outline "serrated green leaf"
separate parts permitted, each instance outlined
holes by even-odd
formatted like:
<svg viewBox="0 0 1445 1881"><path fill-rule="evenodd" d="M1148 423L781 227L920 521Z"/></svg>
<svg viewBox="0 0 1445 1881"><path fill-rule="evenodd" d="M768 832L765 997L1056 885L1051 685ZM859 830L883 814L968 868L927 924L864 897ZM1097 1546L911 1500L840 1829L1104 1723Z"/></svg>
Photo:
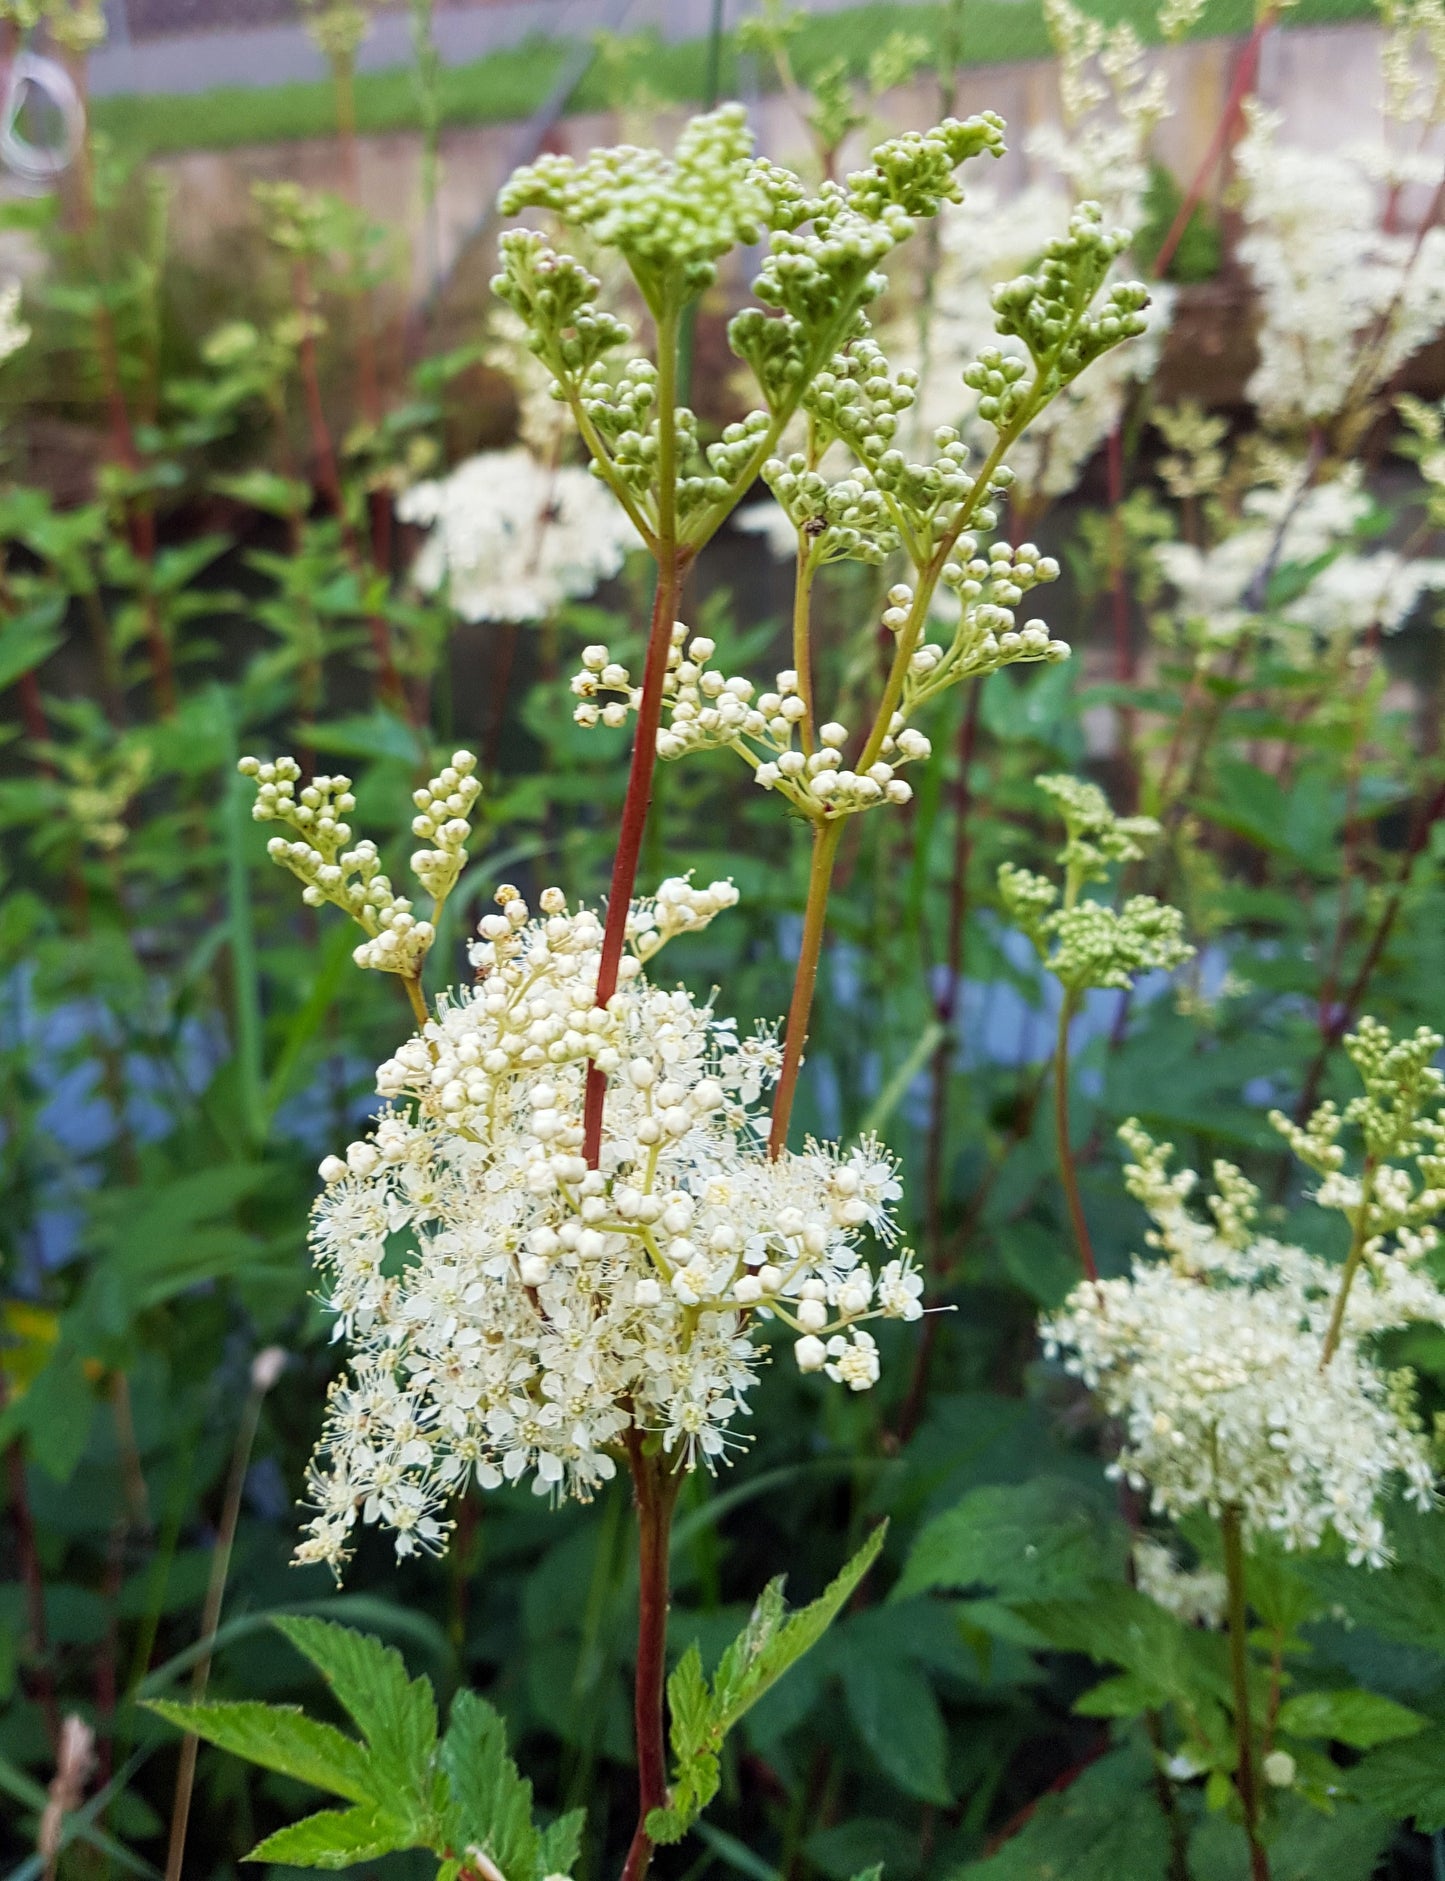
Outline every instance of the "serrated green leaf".
<svg viewBox="0 0 1445 1881"><path fill-rule="evenodd" d="M649 1814L648 1833L659 1843L679 1841L719 1788L718 1754L725 1736L746 1713L820 1638L882 1550L887 1523L877 1526L821 1596L795 1613L787 1615L781 1578L769 1583L756 1604L745 1628L724 1652L709 1689L695 1644L669 1678L670 1736L677 1765L670 1806Z"/></svg>
<svg viewBox="0 0 1445 1881"><path fill-rule="evenodd" d="M991 1485L972 1490L962 1501L927 1524L918 1537L890 1598L896 1601L930 1589L963 1590L974 1586L1040 1599L1080 1591L1094 1580L1118 1575L1123 1561L1123 1531L1078 1485L1063 1478L1042 1477L1017 1485Z"/></svg>
<svg viewBox="0 0 1445 1881"><path fill-rule="evenodd" d="M373 1637L322 1619L291 1615L276 1618L275 1627L320 1670L341 1705L362 1732L374 1772L373 1796L379 1791L412 1811L419 1841L427 1841L426 1820L433 1810L434 1762L437 1744L437 1718L431 1686L425 1678L410 1680L400 1654Z"/></svg>
<svg viewBox="0 0 1445 1881"><path fill-rule="evenodd" d="M309 1717L298 1708L273 1706L251 1701L192 1704L150 1699L145 1706L182 1730L246 1760L361 1804L370 1802L378 1788L367 1749L330 1725Z"/></svg>
<svg viewBox="0 0 1445 1881"><path fill-rule="evenodd" d="M348 1810L318 1812L271 1834L249 1852L247 1860L332 1870L340 1869L413 1846L407 1824L368 1803Z"/></svg>
<svg viewBox="0 0 1445 1881"><path fill-rule="evenodd" d="M839 1670L852 1721L880 1767L904 1793L944 1807L953 1800L947 1777L948 1734L931 1683L916 1665L894 1654L843 1654Z"/></svg>
<svg viewBox="0 0 1445 1881"><path fill-rule="evenodd" d="M586 1819L586 1810L580 1808L562 1815L540 1833L538 1844L538 1872L544 1876L554 1874L571 1875L578 1861Z"/></svg>
<svg viewBox="0 0 1445 1881"><path fill-rule="evenodd" d="M1382 1814L1397 1819L1412 1819L1420 1833L1431 1834L1445 1827L1445 1727L1436 1727L1370 1752L1348 1773L1348 1787L1360 1800Z"/></svg>
<svg viewBox="0 0 1445 1881"><path fill-rule="evenodd" d="M531 1782L521 1777L507 1750L505 1727L498 1713L480 1696L464 1688L454 1700L441 1750L441 1762L448 1779L447 1841L453 1846L483 1848L508 1881L530 1881L546 1872L539 1863L541 1840L532 1822L533 1796Z"/></svg>
<svg viewBox="0 0 1445 1881"><path fill-rule="evenodd" d="M1361 1690L1343 1689L1301 1693L1286 1699L1279 1711L1278 1728L1289 1734L1305 1738L1329 1738L1365 1751L1381 1744L1414 1736L1425 1728L1427 1721L1423 1716L1389 1698Z"/></svg>
<svg viewBox="0 0 1445 1881"><path fill-rule="evenodd" d="M1121 1749L1096 1760L1062 1791L1042 1797L1025 1825L991 1856L956 1871L956 1881L1126 1881L1165 1881L1169 1859L1168 1829L1155 1797L1149 1760L1133 1749Z"/></svg>

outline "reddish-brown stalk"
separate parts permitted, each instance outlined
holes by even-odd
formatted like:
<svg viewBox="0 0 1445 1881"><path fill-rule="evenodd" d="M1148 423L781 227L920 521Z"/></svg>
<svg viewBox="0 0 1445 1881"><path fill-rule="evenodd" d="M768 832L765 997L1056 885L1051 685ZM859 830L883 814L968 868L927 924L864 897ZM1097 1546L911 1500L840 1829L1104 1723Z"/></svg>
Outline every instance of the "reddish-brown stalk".
<svg viewBox="0 0 1445 1881"><path fill-rule="evenodd" d="M652 1811L666 1807L668 1801L664 1707L666 1675L666 1639L669 1598L669 1552L672 1515L682 1478L661 1449L649 1452L648 1441L633 1424L624 1432L638 1524L638 1641L634 1699L634 1719L639 1783L638 1816L620 1881L644 1881L655 1846L646 1825Z"/></svg>
<svg viewBox="0 0 1445 1881"><path fill-rule="evenodd" d="M150 581L156 550L155 514L150 497L132 497L127 501L126 513L132 551L145 569L141 597L147 645L157 706L163 716L170 717L177 707L172 650L163 630ZM112 458L133 478L142 468L120 369L119 349L110 307L102 299L96 308L94 321L96 350L109 418ZM74 189L72 200L76 231L84 245L96 279L105 276L94 247L98 222L94 189L94 155L91 140L87 66L84 57L74 55L66 62L82 108L83 136L73 169Z"/></svg>
<svg viewBox="0 0 1445 1881"><path fill-rule="evenodd" d="M1392 888L1356 972L1331 1013L1305 1077L1296 1109L1296 1119L1301 1121L1314 1109L1327 1061L1355 1021L1398 918L1415 865L1426 846L1435 824L1445 815L1445 781L1441 782L1418 815Z"/></svg>
<svg viewBox="0 0 1445 1881"><path fill-rule="evenodd" d="M1088 1280L1096 1283L1099 1276L1081 1196L1070 1134L1069 1091L1069 1031L1075 1008L1072 995L1066 992L1061 1003L1054 1061L1054 1115L1060 1176L1081 1264Z"/></svg>
<svg viewBox="0 0 1445 1881"><path fill-rule="evenodd" d="M1250 1716L1248 1649L1248 1625L1241 1512L1237 1505L1229 1505L1220 1517L1228 1598L1228 1627L1236 1743L1235 1779L1244 1818L1244 1827L1249 1850L1251 1881L1271 1881L1270 1863L1259 1835L1260 1812L1254 1742Z"/></svg>
<svg viewBox="0 0 1445 1881"><path fill-rule="evenodd" d="M611 880L595 1001L597 1007L605 1007L617 989L629 910L635 887L656 764L656 748L671 639L680 588L691 558L672 550L659 563L636 733ZM599 1166L607 1076L594 1064L589 1064L585 1097L583 1154L591 1168Z"/></svg>
<svg viewBox="0 0 1445 1881"><path fill-rule="evenodd" d="M1257 78L1262 42L1275 17L1275 8L1271 4L1261 13L1241 52L1222 114L1210 143L1153 263L1153 275L1160 280L1165 276L1192 217L1216 168L1232 144L1245 102L1253 92Z"/></svg>

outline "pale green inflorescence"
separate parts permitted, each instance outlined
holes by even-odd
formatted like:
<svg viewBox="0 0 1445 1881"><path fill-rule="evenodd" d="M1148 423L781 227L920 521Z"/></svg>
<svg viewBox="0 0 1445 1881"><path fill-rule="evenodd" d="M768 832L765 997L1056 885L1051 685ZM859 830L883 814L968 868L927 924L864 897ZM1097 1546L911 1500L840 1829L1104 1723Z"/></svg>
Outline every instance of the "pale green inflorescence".
<svg viewBox="0 0 1445 1881"><path fill-rule="evenodd" d="M1085 883L1106 881L1113 866L1141 859L1161 830L1153 818L1116 816L1098 787L1067 775L1037 780L1065 820L1066 840L1058 855L1066 875L1063 890L1039 874L1004 863L998 874L1000 897L1011 920L1030 938L1046 968L1073 998L1093 988L1127 990L1142 971L1175 969L1195 951L1184 940L1180 911L1147 895L1130 896L1120 907L1078 898Z"/></svg>

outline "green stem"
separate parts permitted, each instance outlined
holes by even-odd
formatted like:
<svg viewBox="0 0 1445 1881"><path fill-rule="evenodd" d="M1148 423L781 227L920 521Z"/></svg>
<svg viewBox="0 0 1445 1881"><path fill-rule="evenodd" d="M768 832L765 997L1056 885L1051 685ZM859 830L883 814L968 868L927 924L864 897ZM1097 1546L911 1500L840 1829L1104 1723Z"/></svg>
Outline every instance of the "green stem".
<svg viewBox="0 0 1445 1881"><path fill-rule="evenodd" d="M1369 1226L1377 1165L1374 1157L1367 1154L1362 1172L1360 1201L1356 1215L1351 1245L1347 1256L1323 1345L1320 1363L1321 1370L1328 1366L1340 1344L1348 1296L1369 1238Z"/></svg>
<svg viewBox="0 0 1445 1881"><path fill-rule="evenodd" d="M1069 1082L1069 1036L1071 1023L1076 1011L1076 994L1066 990L1060 1008L1054 1059L1054 1111L1059 1169L1080 1260L1088 1281L1097 1283L1099 1276L1082 1202L1070 1133Z"/></svg>
<svg viewBox="0 0 1445 1881"><path fill-rule="evenodd" d="M816 821L802 937L786 1027L783 1064L775 1094L769 1142L769 1155L777 1159L785 1148L814 995L829 897L844 822L843 818Z"/></svg>
<svg viewBox="0 0 1445 1881"><path fill-rule="evenodd" d="M1244 1555L1241 1512L1237 1504L1229 1504L1220 1516L1227 1590L1228 1626L1237 1752L1236 1784L1242 1808L1250 1856L1251 1881L1271 1881L1268 1857L1259 1839L1259 1805L1249 1698L1247 1616L1244 1571Z"/></svg>
<svg viewBox="0 0 1445 1881"><path fill-rule="evenodd" d="M201 1643L205 1650L192 1671L191 1703L204 1699L209 1677L214 1639L217 1634L246 1475L265 1396L273 1379L253 1373L253 1382L244 1407L231 1460L220 1523L214 1547L202 1616ZM165 1881L181 1881L199 1739L189 1732L182 1741L172 1811Z"/></svg>
<svg viewBox="0 0 1445 1881"><path fill-rule="evenodd" d="M816 568L809 539L800 533L796 566L792 628L792 656L797 678L799 696L805 705L805 715L799 724L800 741L804 756L811 756L815 749L816 715L813 684L811 643L811 595Z"/></svg>

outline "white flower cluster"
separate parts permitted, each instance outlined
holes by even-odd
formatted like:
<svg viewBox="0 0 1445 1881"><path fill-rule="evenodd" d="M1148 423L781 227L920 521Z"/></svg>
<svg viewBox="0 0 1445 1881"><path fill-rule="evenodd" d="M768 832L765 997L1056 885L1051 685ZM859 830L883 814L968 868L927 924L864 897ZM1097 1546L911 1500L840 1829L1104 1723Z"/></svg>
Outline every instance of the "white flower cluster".
<svg viewBox="0 0 1445 1881"><path fill-rule="evenodd" d="M301 772L295 759L284 756L265 763L249 756L238 761L239 772L255 781L254 820L284 822L294 834L270 838L267 853L303 883L302 901L313 908L331 903L350 915L369 937L353 951L358 966L415 978L435 938L435 921L417 920L411 899L397 894L380 861L378 846L367 838L352 844L353 828L345 819L357 809L349 777L317 775L297 793ZM412 870L439 907L454 886L466 859L471 812L480 793L474 754L459 750L442 770L414 793L413 834L435 845L412 853Z"/></svg>
<svg viewBox="0 0 1445 1881"><path fill-rule="evenodd" d="M1154 546L1154 561L1175 594L1173 610L1194 637L1229 645L1245 629L1265 631L1277 643L1359 634L1373 626L1386 633L1397 631L1425 593L1445 589L1445 559L1406 557L1388 548L1365 554L1348 547L1372 511L1372 499L1363 487L1361 465L1351 463L1338 478L1302 487L1298 473L1283 484L1258 487L1244 495L1240 526L1205 550L1178 540ZM1259 587L1263 576L1287 565L1304 570L1317 565L1300 591L1265 619Z"/></svg>
<svg viewBox="0 0 1445 1881"><path fill-rule="evenodd" d="M456 612L467 621L525 622L547 620L565 601L591 594L600 582L618 573L627 551L643 546L632 524L603 486L585 468L545 464L522 446L474 455L443 478L417 483L397 500L399 519L431 530L413 565L412 578L422 592L445 595Z"/></svg>
<svg viewBox="0 0 1445 1881"><path fill-rule="evenodd" d="M532 1476L535 1491L586 1497L613 1474L625 1430L655 1431L686 1467L715 1466L731 1446L771 1330L790 1328L798 1366L860 1391L878 1377L878 1350L864 1323L877 1317L918 1318L922 1284L905 1253L871 1272L858 1246L866 1231L891 1241L896 1165L872 1138L848 1152L811 1142L803 1152L767 1157L766 1120L751 1107L779 1064L771 1037L747 1038L684 991L649 985L634 953L605 1011L592 1006L602 933L598 918L546 890L535 920L515 890L504 888L473 952L480 983L440 999L435 1018L379 1070L378 1088L392 1103L366 1139L326 1162L311 1235L338 1330L353 1346L349 1374L334 1386L310 1488L318 1511L299 1557L339 1565L351 1549L358 1519L394 1528L400 1554L445 1545L445 1505L473 1479L486 1488ZM701 925L734 897L729 884L698 892L682 881L633 909L633 945L652 954L669 933ZM590 1170L581 1153L588 1060L608 1074L600 1165Z"/></svg>
<svg viewBox="0 0 1445 1881"><path fill-rule="evenodd" d="M1445 325L1445 230L1432 226L1417 240L1415 230L1383 227L1383 201L1390 186L1438 180L1438 161L1431 158L1423 171L1379 146L1350 152L1297 149L1278 141L1279 118L1251 103L1248 132L1235 149L1235 162L1243 193L1245 232L1237 250L1260 295L1259 361L1247 393L1270 424L1295 427L1330 420L1348 405L1364 402Z"/></svg>
<svg viewBox="0 0 1445 1881"><path fill-rule="evenodd" d="M1186 1206L1195 1178L1166 1174L1168 1151L1131 1124L1121 1133L1136 1158L1125 1177L1157 1225L1150 1239L1168 1258L1135 1261L1128 1278L1082 1283L1042 1328L1046 1351L1081 1378L1124 1428L1114 1472L1151 1496L1153 1509L1177 1519L1196 1509L1239 1508L1247 1531L1274 1533L1290 1550L1311 1550L1332 1529L1343 1539L1351 1561L1381 1566L1389 1555L1380 1502L1397 1484L1422 1508L1434 1497L1431 1451L1414 1407L1412 1374L1382 1371L1368 1346L1373 1335L1417 1321L1445 1326L1445 1295L1405 1252L1383 1255L1359 1273L1348 1297L1340 1343L1329 1364L1321 1364L1323 1344L1342 1276L1338 1264L1253 1233L1255 1192L1236 1169L1215 1165L1220 1188L1209 1223L1192 1216Z"/></svg>
<svg viewBox="0 0 1445 1881"><path fill-rule="evenodd" d="M1184 1624L1218 1628L1223 1624L1228 1586L1224 1574L1205 1567L1182 1568L1170 1547L1152 1537L1142 1536L1134 1541L1132 1555L1135 1583L1140 1591Z"/></svg>

